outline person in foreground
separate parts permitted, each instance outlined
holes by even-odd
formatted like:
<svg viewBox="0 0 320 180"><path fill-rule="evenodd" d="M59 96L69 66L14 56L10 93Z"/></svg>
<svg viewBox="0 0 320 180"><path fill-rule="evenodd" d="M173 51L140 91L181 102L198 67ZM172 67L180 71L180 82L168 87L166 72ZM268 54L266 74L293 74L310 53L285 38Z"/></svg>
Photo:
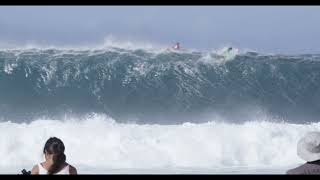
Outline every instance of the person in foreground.
<svg viewBox="0 0 320 180"><path fill-rule="evenodd" d="M77 174L77 169L67 163L66 162L66 157L64 153L65 147L63 143L60 139L55 137L50 137L45 144L43 151L43 152L45 156L45 161L36 165L32 168L31 174L73 174Z"/></svg>
<svg viewBox="0 0 320 180"><path fill-rule="evenodd" d="M287 171L286 173L289 174L320 174L320 132L309 132L300 140L299 140L297 148L297 153L299 157L306 161L306 163L300 166L293 169Z"/></svg>

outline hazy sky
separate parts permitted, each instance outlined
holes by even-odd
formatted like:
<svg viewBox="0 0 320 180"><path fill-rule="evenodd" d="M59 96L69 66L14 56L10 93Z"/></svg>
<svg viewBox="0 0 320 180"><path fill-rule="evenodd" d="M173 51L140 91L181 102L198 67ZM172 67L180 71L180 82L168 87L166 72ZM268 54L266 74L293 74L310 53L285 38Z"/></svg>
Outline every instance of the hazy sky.
<svg viewBox="0 0 320 180"><path fill-rule="evenodd" d="M1 6L0 11L0 42L17 43L36 42L50 44L72 44L101 43L105 37L111 34L118 38L125 40L144 41L168 45L175 41L180 41L182 45L187 48L212 49L228 45L232 45L239 48L247 48L267 52L294 53L320 53L320 7L304 6L19 6Z"/></svg>

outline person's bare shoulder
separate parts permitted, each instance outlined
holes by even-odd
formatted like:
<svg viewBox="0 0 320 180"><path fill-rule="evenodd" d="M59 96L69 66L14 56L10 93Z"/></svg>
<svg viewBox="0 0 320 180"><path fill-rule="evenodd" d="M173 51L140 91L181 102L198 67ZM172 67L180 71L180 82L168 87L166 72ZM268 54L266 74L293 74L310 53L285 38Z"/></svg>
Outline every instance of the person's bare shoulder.
<svg viewBox="0 0 320 180"><path fill-rule="evenodd" d="M34 165L32 169L31 174L39 174L39 169L38 165Z"/></svg>
<svg viewBox="0 0 320 180"><path fill-rule="evenodd" d="M77 172L76 168L71 165L69 165L69 173L72 175L76 175L77 173Z"/></svg>

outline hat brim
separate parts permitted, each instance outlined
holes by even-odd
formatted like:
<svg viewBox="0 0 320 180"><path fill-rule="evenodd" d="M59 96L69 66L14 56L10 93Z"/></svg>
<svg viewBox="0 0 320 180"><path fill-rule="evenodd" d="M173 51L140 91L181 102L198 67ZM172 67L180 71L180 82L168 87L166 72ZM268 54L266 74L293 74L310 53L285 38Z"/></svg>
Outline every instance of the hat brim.
<svg viewBox="0 0 320 180"><path fill-rule="evenodd" d="M301 139L298 143L297 150L297 155L304 160L308 162L319 160L320 160L320 152L313 152L309 151L307 147L311 145L307 142L306 138ZM310 138L309 136L308 138Z"/></svg>
<svg viewBox="0 0 320 180"><path fill-rule="evenodd" d="M320 160L320 153L314 153L310 152L303 148L298 148L298 153L297 153L299 157L308 162L317 161L315 160Z"/></svg>

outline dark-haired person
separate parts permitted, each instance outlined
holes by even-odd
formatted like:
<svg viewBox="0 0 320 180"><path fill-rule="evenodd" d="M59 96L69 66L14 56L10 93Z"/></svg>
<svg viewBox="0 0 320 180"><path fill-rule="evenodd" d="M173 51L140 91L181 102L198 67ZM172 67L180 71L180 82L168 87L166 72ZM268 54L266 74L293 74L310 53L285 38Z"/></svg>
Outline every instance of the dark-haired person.
<svg viewBox="0 0 320 180"><path fill-rule="evenodd" d="M31 172L31 174L77 174L77 172L76 168L66 163L66 157L64 153L65 147L63 143L60 139L55 137L50 137L45 144L43 151L43 152L45 156L45 161L34 166Z"/></svg>

